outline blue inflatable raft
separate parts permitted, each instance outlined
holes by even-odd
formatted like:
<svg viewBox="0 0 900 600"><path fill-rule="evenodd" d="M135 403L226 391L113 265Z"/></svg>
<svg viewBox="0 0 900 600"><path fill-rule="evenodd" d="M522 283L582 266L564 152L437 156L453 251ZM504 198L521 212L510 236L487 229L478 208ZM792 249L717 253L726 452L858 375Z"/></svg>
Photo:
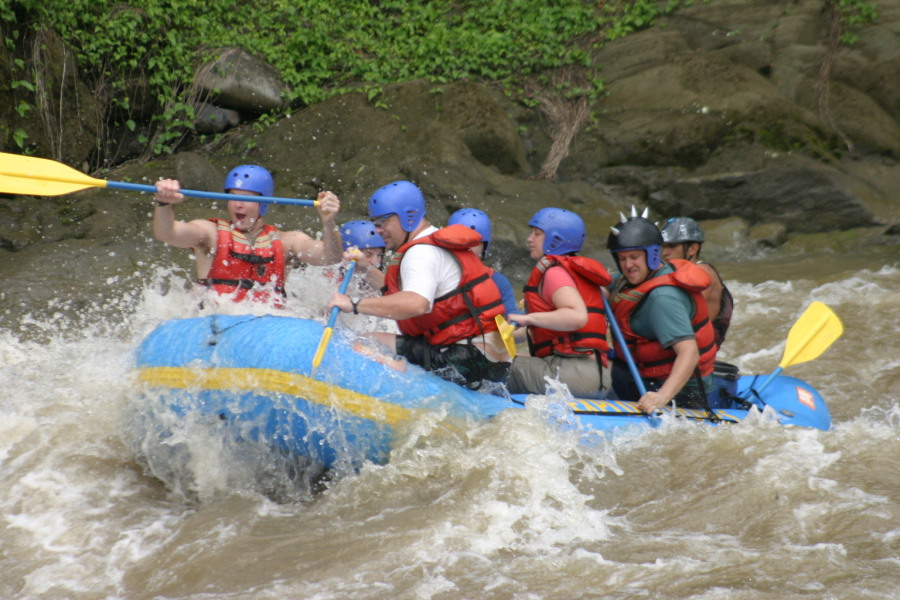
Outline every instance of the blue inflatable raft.
<svg viewBox="0 0 900 600"><path fill-rule="evenodd" d="M443 421L454 427L491 418L501 411L524 407L525 396L502 397L465 389L411 365L402 372L353 348L354 341L338 333L331 341L314 376L311 364L324 327L316 321L280 316L218 315L163 322L142 341L137 352L137 378L141 395L142 445L146 445L148 435L169 445L176 444L178 428L190 422L237 443L247 442L300 461L301 468L319 472L340 465L357 468L366 461L386 463L396 433L424 411L441 411ZM715 410L718 423L705 410L667 409L671 415L712 424L737 423L758 407L771 406L781 424L829 429L831 415L818 392L802 380L779 374L760 396L749 392L757 381L757 376L736 376L722 384L732 395L753 397L753 404L731 402L728 407ZM571 398L563 407L563 425L597 431L620 431L628 428L657 426L661 419L643 414L631 401Z"/></svg>

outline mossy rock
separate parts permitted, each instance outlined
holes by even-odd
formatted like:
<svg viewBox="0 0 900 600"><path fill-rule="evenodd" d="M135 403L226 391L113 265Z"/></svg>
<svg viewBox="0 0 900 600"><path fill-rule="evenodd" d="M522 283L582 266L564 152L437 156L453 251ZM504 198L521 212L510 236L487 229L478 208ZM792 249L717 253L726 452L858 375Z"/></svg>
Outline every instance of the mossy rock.
<svg viewBox="0 0 900 600"><path fill-rule="evenodd" d="M886 227L868 227L851 229L838 232L791 234L783 247L786 252L799 253L814 252L828 250L839 252L849 252L872 246L890 242L890 238L886 234Z"/></svg>

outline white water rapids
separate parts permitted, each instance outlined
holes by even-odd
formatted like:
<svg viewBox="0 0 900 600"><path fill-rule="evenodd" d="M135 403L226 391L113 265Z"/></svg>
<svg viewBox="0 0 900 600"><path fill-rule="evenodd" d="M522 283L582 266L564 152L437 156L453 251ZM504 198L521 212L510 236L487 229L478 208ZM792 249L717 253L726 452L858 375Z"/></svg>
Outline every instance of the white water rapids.
<svg viewBox="0 0 900 600"><path fill-rule="evenodd" d="M179 289L183 276L136 263L133 273L106 273L82 287L64 287L52 302L29 303L29 286L55 285L36 276L0 293L0 599L392 599L537 598L861 599L898 597L900 586L900 324L900 266L895 255L872 261L829 256L719 265L737 299L736 314L722 356L746 373L769 373L778 364L790 326L814 299L828 304L844 322L846 332L822 357L787 370L820 389L835 419L830 432L784 428L760 418L727 428L673 422L638 438L618 438L593 447L548 425L540 407L513 411L453 436L427 436L433 424L423 417L397 445L388 465L370 465L330 482L322 493L281 504L253 491L223 487L214 447L202 459L207 477L201 500L183 498L144 473L126 441L127 413L134 408L133 349L159 321L190 313L193 300ZM331 288L302 289L292 283L296 304L322 306Z"/></svg>

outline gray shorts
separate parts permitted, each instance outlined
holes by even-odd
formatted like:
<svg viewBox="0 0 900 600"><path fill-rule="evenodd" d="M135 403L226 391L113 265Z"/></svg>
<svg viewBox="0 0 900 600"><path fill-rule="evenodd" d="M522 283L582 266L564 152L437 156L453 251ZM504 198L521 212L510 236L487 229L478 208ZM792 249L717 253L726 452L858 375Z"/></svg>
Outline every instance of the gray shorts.
<svg viewBox="0 0 900 600"><path fill-rule="evenodd" d="M575 397L595 397L600 393L601 383L601 372L597 359L592 355L581 357L564 357L554 355L542 358L522 355L515 357L510 369L507 386L511 393L523 393L542 394L546 393L545 376L564 382Z"/></svg>

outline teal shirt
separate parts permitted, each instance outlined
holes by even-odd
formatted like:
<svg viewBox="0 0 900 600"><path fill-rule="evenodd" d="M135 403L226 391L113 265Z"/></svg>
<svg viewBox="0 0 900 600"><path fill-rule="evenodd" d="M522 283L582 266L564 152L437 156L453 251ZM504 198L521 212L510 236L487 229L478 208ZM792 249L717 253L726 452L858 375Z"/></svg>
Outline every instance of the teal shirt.
<svg viewBox="0 0 900 600"><path fill-rule="evenodd" d="M670 348L677 342L695 338L691 321L695 315L695 306L687 292L675 286L666 285L656 288L650 292L631 315L630 322L631 329L638 335L647 339L659 341L663 347ZM713 389L714 379L711 375L702 379L707 393ZM675 270L667 263L655 276L667 275ZM685 386L691 390L700 391L695 378L691 378ZM616 274L612 285L614 288L622 274Z"/></svg>

